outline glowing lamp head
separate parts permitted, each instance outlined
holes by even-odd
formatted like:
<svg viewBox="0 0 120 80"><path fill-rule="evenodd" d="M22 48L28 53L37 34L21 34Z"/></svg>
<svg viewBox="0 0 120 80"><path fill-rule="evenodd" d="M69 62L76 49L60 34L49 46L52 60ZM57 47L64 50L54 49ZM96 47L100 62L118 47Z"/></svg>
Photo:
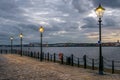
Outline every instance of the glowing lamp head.
<svg viewBox="0 0 120 80"><path fill-rule="evenodd" d="M42 34L44 32L44 28L41 26L39 30Z"/></svg>
<svg viewBox="0 0 120 80"><path fill-rule="evenodd" d="M10 39L13 40L13 36L11 36Z"/></svg>
<svg viewBox="0 0 120 80"><path fill-rule="evenodd" d="M102 17L105 10L106 9L102 7L100 3L99 5L95 10L96 14L100 19Z"/></svg>
<svg viewBox="0 0 120 80"><path fill-rule="evenodd" d="M21 39L23 36L22 32L19 36Z"/></svg>

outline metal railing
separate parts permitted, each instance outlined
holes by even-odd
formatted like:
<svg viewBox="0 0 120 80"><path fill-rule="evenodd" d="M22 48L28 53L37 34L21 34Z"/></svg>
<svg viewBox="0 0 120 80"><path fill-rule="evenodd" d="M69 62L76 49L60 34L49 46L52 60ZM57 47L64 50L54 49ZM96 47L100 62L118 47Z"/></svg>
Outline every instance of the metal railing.
<svg viewBox="0 0 120 80"><path fill-rule="evenodd" d="M73 66L82 67L85 69L88 68L93 70L98 69L99 63L99 59L90 58L89 56L85 55L82 57L77 57L72 54L69 56L68 56L64 54L63 54L61 59L59 59L59 54L53 53L52 54L48 52L49 53L43 53L43 56L42 54L44 61L46 61L59 62L59 63ZM116 72L114 71L116 71L120 72L120 61L118 60L114 61L116 60L111 60L104 57L103 58L103 62L104 70L107 69L109 69L110 70L112 74ZM39 52L34 52L24 51L22 52L24 56L26 56L38 59L40 60L40 56L41 57ZM12 53L11 52L10 50L8 50L4 49L5 50L1 49L3 50L0 50L0 54L8 54L8 53L21 55L20 54L21 51L19 50L15 50L17 49L12 50L12 52Z"/></svg>

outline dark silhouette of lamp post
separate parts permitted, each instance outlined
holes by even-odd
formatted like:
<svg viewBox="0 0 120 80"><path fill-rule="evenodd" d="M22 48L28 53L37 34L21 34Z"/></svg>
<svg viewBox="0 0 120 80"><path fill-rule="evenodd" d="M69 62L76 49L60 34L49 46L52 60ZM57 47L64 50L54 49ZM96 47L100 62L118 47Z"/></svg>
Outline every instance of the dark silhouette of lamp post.
<svg viewBox="0 0 120 80"><path fill-rule="evenodd" d="M13 51L13 36L10 37L11 43L11 55Z"/></svg>
<svg viewBox="0 0 120 80"><path fill-rule="evenodd" d="M42 26L39 28L40 34L40 51L41 49L40 57L40 61L44 60L43 59L42 46L42 40L44 29Z"/></svg>
<svg viewBox="0 0 120 80"><path fill-rule="evenodd" d="M19 35L20 39L20 49L21 47L20 53L22 57L22 42L23 34L22 33Z"/></svg>
<svg viewBox="0 0 120 80"><path fill-rule="evenodd" d="M105 10L101 5L100 3L99 5L95 10L97 17L98 15L99 21L98 19L99 25L99 42L98 40L99 44L99 74L102 75L103 75L103 59L102 52L102 48L101 35L101 25L102 19L101 19Z"/></svg>

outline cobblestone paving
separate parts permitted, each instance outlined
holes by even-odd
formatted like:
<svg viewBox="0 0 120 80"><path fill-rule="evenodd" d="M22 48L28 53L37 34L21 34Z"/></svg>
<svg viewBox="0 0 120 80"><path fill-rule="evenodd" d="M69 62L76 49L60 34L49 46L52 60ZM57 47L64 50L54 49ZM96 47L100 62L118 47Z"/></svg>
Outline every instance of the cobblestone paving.
<svg viewBox="0 0 120 80"><path fill-rule="evenodd" d="M100 75L95 71L87 69L80 68L64 65L62 65L58 63L46 62L47 61L40 62L39 60L30 58L28 57L22 56L22 57L18 55L4 54L0 54L0 80L120 80L120 74L113 74L107 73L104 75Z"/></svg>

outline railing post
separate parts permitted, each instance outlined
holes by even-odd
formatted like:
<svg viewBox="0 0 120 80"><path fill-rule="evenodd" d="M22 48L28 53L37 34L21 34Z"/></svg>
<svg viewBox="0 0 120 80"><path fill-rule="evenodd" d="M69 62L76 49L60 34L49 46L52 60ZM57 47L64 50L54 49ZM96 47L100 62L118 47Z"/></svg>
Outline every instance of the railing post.
<svg viewBox="0 0 120 80"><path fill-rule="evenodd" d="M22 54L24 57L23 51L22 49Z"/></svg>
<svg viewBox="0 0 120 80"><path fill-rule="evenodd" d="M37 55L37 51L36 54L36 58L35 56L36 60L38 58Z"/></svg>
<svg viewBox="0 0 120 80"><path fill-rule="evenodd" d="M34 53L32 51L32 57L34 57Z"/></svg>
<svg viewBox="0 0 120 80"><path fill-rule="evenodd" d="M33 59L33 52L31 50L31 56Z"/></svg>
<svg viewBox="0 0 120 80"><path fill-rule="evenodd" d="M92 59L92 70L94 70L94 59Z"/></svg>
<svg viewBox="0 0 120 80"><path fill-rule="evenodd" d="M36 58L36 52L34 50L34 58Z"/></svg>
<svg viewBox="0 0 120 80"><path fill-rule="evenodd" d="M114 74L114 61L112 61L112 74Z"/></svg>
<svg viewBox="0 0 120 80"><path fill-rule="evenodd" d="M27 56L29 56L29 51L27 51Z"/></svg>
<svg viewBox="0 0 120 80"><path fill-rule="evenodd" d="M35 57L37 60L37 52L35 52Z"/></svg>
<svg viewBox="0 0 120 80"><path fill-rule="evenodd" d="M46 61L46 54L44 54L45 57L44 57Z"/></svg>
<svg viewBox="0 0 120 80"><path fill-rule="evenodd" d="M71 54L71 65L72 67L74 63L73 62L73 54Z"/></svg>
<svg viewBox="0 0 120 80"><path fill-rule="evenodd" d="M86 70L86 64L87 66L86 61L86 55L83 56L84 63L84 67Z"/></svg>
<svg viewBox="0 0 120 80"><path fill-rule="evenodd" d="M25 51L23 51L23 55L25 56Z"/></svg>
<svg viewBox="0 0 120 80"><path fill-rule="evenodd" d="M52 61L52 53L50 56L50 60Z"/></svg>
<svg viewBox="0 0 120 80"><path fill-rule="evenodd" d="M32 57L32 52L31 50L30 57Z"/></svg>
<svg viewBox="0 0 120 80"><path fill-rule="evenodd" d="M49 51L47 55L47 59L49 62Z"/></svg>
<svg viewBox="0 0 120 80"><path fill-rule="evenodd" d="M28 56L28 51L26 51L26 56Z"/></svg>
<svg viewBox="0 0 120 80"><path fill-rule="evenodd" d="M0 50L0 51L2 55L2 50Z"/></svg>
<svg viewBox="0 0 120 80"><path fill-rule="evenodd" d="M39 51L37 54L37 58L39 59Z"/></svg>
<svg viewBox="0 0 120 80"><path fill-rule="evenodd" d="M29 58L31 54L31 53L30 51L29 54Z"/></svg>
<svg viewBox="0 0 120 80"><path fill-rule="evenodd" d="M61 64L63 64L63 58L64 58L62 53L61 60Z"/></svg>
<svg viewBox="0 0 120 80"><path fill-rule="evenodd" d="M15 48L14 53L15 55L17 52Z"/></svg>
<svg viewBox="0 0 120 80"><path fill-rule="evenodd" d="M5 49L7 55L8 52L7 49L6 51Z"/></svg>
<svg viewBox="0 0 120 80"><path fill-rule="evenodd" d="M42 58L44 61L44 52L42 52Z"/></svg>
<svg viewBox="0 0 120 80"><path fill-rule="evenodd" d="M26 51L24 51L24 55L26 56Z"/></svg>
<svg viewBox="0 0 120 80"><path fill-rule="evenodd" d="M28 51L26 51L26 56L28 56Z"/></svg>
<svg viewBox="0 0 120 80"><path fill-rule="evenodd" d="M30 58L30 52L29 50L28 55Z"/></svg>
<svg viewBox="0 0 120 80"><path fill-rule="evenodd" d="M79 57L78 59L78 68L79 66Z"/></svg>
<svg viewBox="0 0 120 80"><path fill-rule="evenodd" d="M32 52L32 56L34 59L34 52Z"/></svg>
<svg viewBox="0 0 120 80"><path fill-rule="evenodd" d="M24 56L26 56L26 52L25 51L23 52ZM12 53L13 55L13 51L12 49Z"/></svg>
<svg viewBox="0 0 120 80"><path fill-rule="evenodd" d="M54 62L56 62L56 54L54 52Z"/></svg>
<svg viewBox="0 0 120 80"><path fill-rule="evenodd" d="M71 65L71 57L67 57L66 55L66 65Z"/></svg>

